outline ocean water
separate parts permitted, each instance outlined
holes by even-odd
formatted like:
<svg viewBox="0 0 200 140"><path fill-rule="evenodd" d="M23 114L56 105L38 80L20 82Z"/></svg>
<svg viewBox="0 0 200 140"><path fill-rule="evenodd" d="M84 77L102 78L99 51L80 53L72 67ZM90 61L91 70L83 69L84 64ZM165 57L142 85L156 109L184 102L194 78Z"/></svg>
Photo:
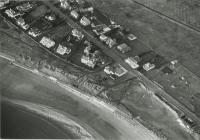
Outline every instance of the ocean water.
<svg viewBox="0 0 200 140"><path fill-rule="evenodd" d="M1 138L14 138L16 139L21 138L19 139L42 138L42 139L49 138L54 139L63 138L67 139L68 138L73 138L73 135L68 132L60 127L57 123L42 117L19 106L14 105L7 102L1 102Z"/></svg>

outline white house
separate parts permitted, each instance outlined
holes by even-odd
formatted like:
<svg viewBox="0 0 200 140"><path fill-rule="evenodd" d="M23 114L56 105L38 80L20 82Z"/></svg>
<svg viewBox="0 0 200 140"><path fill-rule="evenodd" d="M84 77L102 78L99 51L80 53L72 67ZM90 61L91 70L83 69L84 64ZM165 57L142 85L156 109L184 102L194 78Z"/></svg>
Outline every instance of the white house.
<svg viewBox="0 0 200 140"><path fill-rule="evenodd" d="M48 48L50 48L54 46L55 45L55 41L54 41L47 37L43 37L40 42L41 44Z"/></svg>
<svg viewBox="0 0 200 140"><path fill-rule="evenodd" d="M56 51L57 53L62 55L66 54L70 54L71 50L70 48L63 46L59 44L59 45Z"/></svg>
<svg viewBox="0 0 200 140"><path fill-rule="evenodd" d="M73 18L78 19L79 17L79 15L77 11L76 10L72 10L70 13L70 14Z"/></svg>
<svg viewBox="0 0 200 140"><path fill-rule="evenodd" d="M149 62L145 64L144 63L143 68L144 70L148 71L154 68L155 68L155 64L152 64Z"/></svg>
<svg viewBox="0 0 200 140"><path fill-rule="evenodd" d="M136 63L138 63L138 61L132 57L129 57L125 59L125 61L128 65L129 63L129 67L130 66L134 69L138 68L140 66Z"/></svg>
<svg viewBox="0 0 200 140"><path fill-rule="evenodd" d="M84 16L83 16L80 21L80 22L83 26L87 26L91 24L91 21L87 18Z"/></svg>

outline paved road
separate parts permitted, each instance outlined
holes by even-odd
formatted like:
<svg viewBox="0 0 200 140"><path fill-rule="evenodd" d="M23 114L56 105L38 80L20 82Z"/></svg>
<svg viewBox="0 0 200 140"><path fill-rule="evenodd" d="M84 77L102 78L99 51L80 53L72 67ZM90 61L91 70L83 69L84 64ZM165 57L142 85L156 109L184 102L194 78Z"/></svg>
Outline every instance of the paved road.
<svg viewBox="0 0 200 140"><path fill-rule="evenodd" d="M100 48L102 49L104 53L111 57L117 62L119 63L125 68L129 71L129 73L140 78L150 89L159 94L168 100L168 102L169 102L174 105L197 123L200 125L200 118L199 118L190 110L184 106L182 104L172 97L157 85L150 80L138 71L134 70L127 64L126 64L122 58L118 56L116 50L112 50L110 49L101 42L95 38L85 30L79 25L72 20L71 21L70 17L62 12L56 7L49 2L47 1L43 1L44 3L45 4L51 8L54 11L59 14L61 18L64 18L69 25L73 28L77 28L79 30L84 33L88 40L89 40L95 44Z"/></svg>

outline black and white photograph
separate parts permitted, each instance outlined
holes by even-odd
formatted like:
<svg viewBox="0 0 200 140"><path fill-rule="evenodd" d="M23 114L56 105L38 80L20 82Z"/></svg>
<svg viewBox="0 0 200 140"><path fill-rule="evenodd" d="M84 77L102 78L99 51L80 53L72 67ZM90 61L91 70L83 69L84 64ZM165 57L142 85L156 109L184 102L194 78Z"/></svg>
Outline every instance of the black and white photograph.
<svg viewBox="0 0 200 140"><path fill-rule="evenodd" d="M200 0L0 0L0 119L1 130L0 139L54 139L87 140L200 140Z"/></svg>

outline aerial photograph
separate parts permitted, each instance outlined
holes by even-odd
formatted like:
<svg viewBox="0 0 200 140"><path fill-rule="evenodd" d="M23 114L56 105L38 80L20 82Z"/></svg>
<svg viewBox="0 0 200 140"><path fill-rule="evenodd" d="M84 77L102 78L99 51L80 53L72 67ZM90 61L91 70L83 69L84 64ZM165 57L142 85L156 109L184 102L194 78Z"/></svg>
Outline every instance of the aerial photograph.
<svg viewBox="0 0 200 140"><path fill-rule="evenodd" d="M0 139L53 139L108 140L200 140L200 0L0 0L0 119L1 130Z"/></svg>

